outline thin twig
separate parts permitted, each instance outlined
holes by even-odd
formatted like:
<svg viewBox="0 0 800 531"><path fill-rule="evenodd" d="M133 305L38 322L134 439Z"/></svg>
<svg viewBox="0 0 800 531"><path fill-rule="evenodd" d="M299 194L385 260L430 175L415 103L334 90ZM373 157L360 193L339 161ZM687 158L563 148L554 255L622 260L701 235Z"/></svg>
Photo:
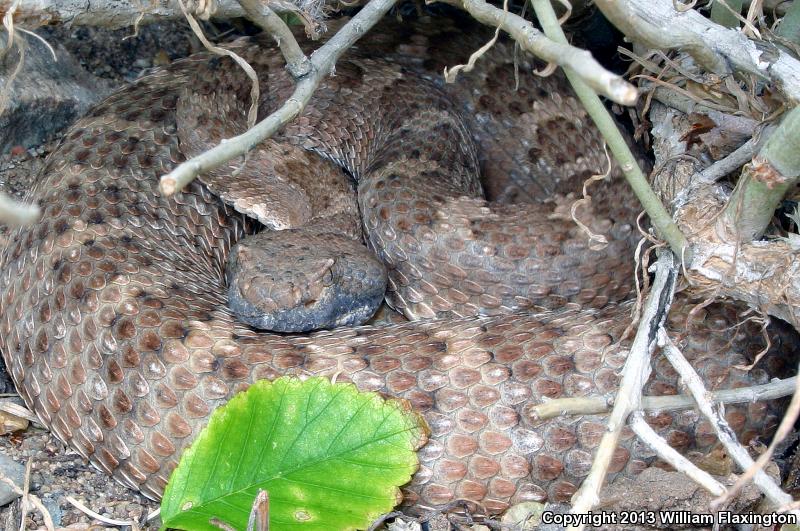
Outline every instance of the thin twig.
<svg viewBox="0 0 800 531"><path fill-rule="evenodd" d="M745 34L749 33L751 36L755 36L760 39L761 35L752 23L746 18L741 16L740 12L733 9L728 4L726 0L714 0L714 6L720 5L732 16L735 21L740 22L745 26ZM738 24L734 23L736 25L725 25L732 28L738 28ZM714 19L712 12L712 19L716 22L721 22ZM741 7L741 2L739 2L739 7ZM751 2L751 9L753 4Z"/></svg>
<svg viewBox="0 0 800 531"><path fill-rule="evenodd" d="M643 311L636 335L622 371L622 377L616 396L615 404L607 422L607 428L598 446L590 472L573 498L571 512L575 514L586 513L598 504L600 491L627 417L632 411L641 409L641 397L642 389L651 372L650 358L657 345L657 332L661 329L668 313L673 297L678 271L678 266L672 252L662 251L656 263L655 279Z"/></svg>
<svg viewBox="0 0 800 531"><path fill-rule="evenodd" d="M726 490L724 486L717 481L709 474L699 468L669 445L662 437L658 435L646 421L641 411L636 411L630 416L629 425L637 436L653 450L657 453L659 457L684 474L711 493L717 496L725 494Z"/></svg>
<svg viewBox="0 0 800 531"><path fill-rule="evenodd" d="M269 496L266 490L259 489L251 508L246 530L249 531L269 531L269 517L270 513Z"/></svg>
<svg viewBox="0 0 800 531"><path fill-rule="evenodd" d="M214 169L239 156L243 155L297 116L302 111L325 76L331 73L338 58L382 17L395 4L396 0L371 0L344 26L329 41L314 52L310 57L311 69L309 73L297 82L294 92L282 106L246 132L230 139L207 151L179 165L161 178L159 186L161 193L168 197L180 190L200 174Z"/></svg>
<svg viewBox="0 0 800 531"><path fill-rule="evenodd" d="M773 454L777 445L781 443L793 428L795 422L800 414L800 384L795 389L792 399L773 438L767 450L761 454L753 465L747 468L725 495L721 495L710 503L712 510L724 504L748 483L757 472L762 470Z"/></svg>
<svg viewBox="0 0 800 531"><path fill-rule="evenodd" d="M752 159L763 142L765 134L760 136L751 138L731 153L722 159L717 161L699 173L697 183L710 184L722 178L741 167Z"/></svg>
<svg viewBox="0 0 800 531"><path fill-rule="evenodd" d="M668 107L679 110L688 115L694 112L705 114L720 127L742 133L752 131L758 127L760 122L752 118L739 114L732 114L719 111L706 104L706 100L688 97L664 87L657 87L655 90L654 98Z"/></svg>
<svg viewBox="0 0 800 531"><path fill-rule="evenodd" d="M27 492L27 501L33 505L38 510L42 516L45 526L48 531L53 531L55 527L51 516L49 512L38 497ZM0 481L9 486L16 495L20 496L25 496L25 491L12 481L11 479L0 473ZM29 460L26 464L25 480L29 482L30 468L30 464L33 461ZM20 522L24 522L28 509L23 501L23 517Z"/></svg>
<svg viewBox="0 0 800 531"><path fill-rule="evenodd" d="M92 26L113 29L130 27L135 24L138 26L167 19L182 19L182 13L173 1L125 0L115 0L111 2L69 2L62 0L20 0L17 21L27 27L37 27L68 22L70 26ZM245 16L244 11L237 0L217 0L217 9L214 17L222 19L231 19ZM298 14L299 8L287 0L269 0L270 8L277 13L289 13ZM143 9L142 4L146 4L147 10Z"/></svg>
<svg viewBox="0 0 800 531"><path fill-rule="evenodd" d="M620 76L608 71L597 62L588 51L569 45L566 41L558 42L545 36L528 21L516 14L504 11L482 0L442 0L468 11L477 21L494 28L500 28L510 34L523 49L544 60L571 69L595 91L622 105L633 105L638 97L638 90Z"/></svg>
<svg viewBox="0 0 800 531"><path fill-rule="evenodd" d="M24 471L21 504L21 511L19 531L25 531L26 526L25 523L30 504L29 498L30 492L30 477L32 469L32 460L30 457L26 462Z"/></svg>
<svg viewBox="0 0 800 531"><path fill-rule="evenodd" d="M265 4L258 0L239 0L240 5L244 8L250 20L257 24L274 38L286 62L286 69L292 76L296 80L309 73L311 69L311 63L303 52L290 29L282 19L278 16Z"/></svg>
<svg viewBox="0 0 800 531"><path fill-rule="evenodd" d="M145 521L149 521L154 519L160 516L160 506L159 508L152 511L153 512L148 513L146 517L145 516Z"/></svg>
<svg viewBox="0 0 800 531"><path fill-rule="evenodd" d="M177 0L190 26L194 33L208 51L217 55L229 57L235 61L246 74L251 82L251 88L250 92L251 102L247 119L248 127L253 127L256 121L260 91L258 76L252 66L236 53L228 49L217 46L208 41L203 32L199 24L188 10L183 0Z"/></svg>
<svg viewBox="0 0 800 531"><path fill-rule="evenodd" d="M734 461L744 470L753 466L754 462L745 448L737 441L736 436L721 412L719 406L712 404L708 397L708 393L700 377L691 365L662 329L659 333L659 342L662 347L662 352L672 365L680 376L684 384L694 398L700 411L710 422L718 438ZM785 493L762 469L757 469L753 478L754 483L766 496L771 503L776 506L784 505L792 501L792 497Z"/></svg>
<svg viewBox="0 0 800 531"><path fill-rule="evenodd" d="M529 412L530 418L536 421L542 421L561 416L569 416L605 414L612 410L612 397L594 396L552 399L532 407ZM726 404L750 403L775 399L791 395L794 391L798 381L796 376L781 380L777 379L765 384L739 388L714 391L709 393L709 399L715 402ZM645 411L666 411L692 409L697 406L694 399L687 395L666 395L662 396L641 396L641 409Z"/></svg>
<svg viewBox="0 0 800 531"><path fill-rule="evenodd" d="M92 510L82 503L70 496L66 496L66 499L69 503L82 512L95 519L106 524L117 526L135 526L137 522L129 521L118 520L106 517Z"/></svg>
<svg viewBox="0 0 800 531"><path fill-rule="evenodd" d="M684 97L693 101L694 103L722 113L731 113L736 112L736 108L729 106L717 104L711 101L706 98L702 98L694 94L688 90L680 87L672 83L659 79L647 74L637 74L630 79L641 79L657 85L665 90L675 92Z"/></svg>

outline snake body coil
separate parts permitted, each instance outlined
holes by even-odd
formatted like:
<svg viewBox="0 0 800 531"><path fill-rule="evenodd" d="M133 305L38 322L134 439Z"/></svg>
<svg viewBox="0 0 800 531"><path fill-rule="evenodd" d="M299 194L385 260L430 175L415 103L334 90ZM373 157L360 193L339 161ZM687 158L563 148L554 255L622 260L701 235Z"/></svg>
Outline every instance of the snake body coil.
<svg viewBox="0 0 800 531"><path fill-rule="evenodd" d="M514 179L536 176L536 186L558 195L606 165L598 135L559 80L524 77L515 93L510 52L500 44L466 82L446 89L437 81L442 64L452 64L471 47L444 31L428 38L386 29L342 59L301 116L265 147L273 170L291 181L313 180L320 170L295 161L306 158L327 168L344 167L356 180L368 243L388 265L390 301L409 317L439 319L398 325L351 328L305 336L258 333L236 322L227 309L224 269L230 249L254 224L230 207L244 196L220 200L225 173L205 176L171 199L160 196L156 180L187 156L186 130L201 129L211 134L248 99L249 85L229 62L201 54L146 77L112 95L78 122L50 158L32 194L45 211L39 224L16 231L0 262L0 349L22 396L51 430L100 469L149 496L158 498L181 454L214 409L255 379L292 374L330 376L410 401L432 428L430 440L420 451L421 468L405 491L407 502L438 506L459 498L479 502L491 513L523 500L567 500L585 475L604 427L601 419L590 417L538 421L530 408L548 398L613 393L625 353L621 337L629 316L633 261L630 256L636 202L618 180L597 190L591 207L577 209L580 220L610 240L604 250L595 251L569 215L570 200L541 201L525 207L488 203L479 197L478 172ZM682 347L713 387L751 384L767 377L763 370L745 374L731 367L760 346L755 339L727 349L731 334L747 337L747 327L730 332L735 312L714 307L699 312ZM277 55L250 40L232 45L256 68L262 80L261 116L273 111L293 89ZM675 446L703 450L714 442L708 425L689 412L652 415L651 421ZM728 420L745 438L765 430L776 418L766 404L729 407ZM653 457L628 438L615 454L610 473L636 473ZM659 363L646 390L651 394L677 392L674 373ZM245 171L235 190L258 190L255 173ZM504 315L536 304L561 309ZM220 101L221 109L195 105L200 95ZM677 303L675 328L683 330L686 306ZM528 191L511 185L505 200ZM282 160L280 150L296 153ZM488 185L490 195L504 195Z"/></svg>

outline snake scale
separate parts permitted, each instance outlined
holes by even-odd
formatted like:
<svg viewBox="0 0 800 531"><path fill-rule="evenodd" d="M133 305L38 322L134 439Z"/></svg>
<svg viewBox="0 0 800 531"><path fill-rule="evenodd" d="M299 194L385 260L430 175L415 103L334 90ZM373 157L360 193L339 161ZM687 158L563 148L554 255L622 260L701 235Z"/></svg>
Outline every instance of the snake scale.
<svg viewBox="0 0 800 531"><path fill-rule="evenodd" d="M561 79L531 77L527 58L519 58L522 73L515 91L512 48L499 42L461 82L444 87L439 73L484 42L479 31L467 40L441 26L426 36L389 22L369 35L340 61L300 117L272 140L273 168L301 181L342 166L355 180L367 241L389 268L388 301L415 322L346 328L307 335L263 333L237 323L226 306L225 262L232 246L256 225L220 199L212 174L169 199L158 194L157 179L188 156L181 132L199 127L214 133L226 116L238 116L250 93L247 79L227 60L200 54L148 75L107 98L73 126L50 157L31 195L45 210L41 222L15 231L0 264L0 349L22 397L53 432L101 470L150 497L159 498L178 459L216 407L255 380L289 374L334 376L364 389L407 399L431 427L429 442L419 451L420 469L403 491L406 504L433 507L468 499L494 514L524 500L567 501L586 474L604 427L602 418L590 416L539 421L530 408L548 398L612 394L626 353L622 333L630 319L636 203L617 175L594 191L592 206L578 209L578 218L610 242L596 251L571 218L565 192L606 166L599 136ZM746 373L732 367L760 349L760 335L747 326L730 328L737 319L735 310L712 305L691 316L691 334L676 334L685 329L689 303L677 301L670 326L685 352L712 388L764 383L768 373L759 369ZM260 72L262 118L282 103L294 86L270 46L249 38L230 45ZM692 412L650 414L649 421L677 448L704 452L716 442L709 425ZM769 430L777 417L767 404L729 406L727 420L745 440ZM609 473L636 473L654 457L627 433L616 453ZM675 373L660 360L645 391L651 395L678 392ZM198 93L231 102L224 110L191 103ZM505 185L485 184L487 194L506 203L490 203L480 197L479 171ZM532 188L557 197L518 206ZM242 197L259 185L242 171Z"/></svg>

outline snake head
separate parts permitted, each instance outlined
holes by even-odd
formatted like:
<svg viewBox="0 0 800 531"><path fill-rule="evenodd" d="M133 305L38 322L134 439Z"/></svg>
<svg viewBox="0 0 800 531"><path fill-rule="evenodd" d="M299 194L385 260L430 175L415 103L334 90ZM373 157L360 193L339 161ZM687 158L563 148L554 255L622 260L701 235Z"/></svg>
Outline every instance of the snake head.
<svg viewBox="0 0 800 531"><path fill-rule="evenodd" d="M301 230L270 231L246 238L231 251L226 272L228 283L228 305L240 321L256 328L281 332L302 332L339 326L361 324L372 316L382 302L387 278L385 268L362 244L336 234L311 234Z"/></svg>

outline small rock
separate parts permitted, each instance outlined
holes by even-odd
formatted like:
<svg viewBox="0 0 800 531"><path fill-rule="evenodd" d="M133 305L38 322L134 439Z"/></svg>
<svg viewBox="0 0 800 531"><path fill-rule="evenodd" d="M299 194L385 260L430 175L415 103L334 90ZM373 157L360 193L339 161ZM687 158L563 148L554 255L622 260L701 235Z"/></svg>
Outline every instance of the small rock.
<svg viewBox="0 0 800 531"><path fill-rule="evenodd" d="M5 411L0 411L0 435L6 435L15 432L24 430L28 428L29 422L27 419L17 416Z"/></svg>
<svg viewBox="0 0 800 531"><path fill-rule="evenodd" d="M61 522L63 514L62 510L59 503L54 498L49 496L42 497L42 503L46 509L49 513L55 527L61 526Z"/></svg>
<svg viewBox="0 0 800 531"><path fill-rule="evenodd" d="M537 529L540 521L541 515L544 509L544 505L537 502L523 502L509 508L502 517L501 522L506 525L514 529L518 529L526 531Z"/></svg>
<svg viewBox="0 0 800 531"><path fill-rule="evenodd" d="M33 454L36 452L40 451L44 448L45 442L42 438L28 438L23 441L23 448L31 454Z"/></svg>
<svg viewBox="0 0 800 531"><path fill-rule="evenodd" d="M11 481L21 490L23 486L25 469L25 466L15 461L3 453L0 453L0 476L6 478ZM4 481L0 481L0 507L5 505L21 496L13 488Z"/></svg>
<svg viewBox="0 0 800 531"><path fill-rule="evenodd" d="M50 51L39 43L34 43L25 48L24 61L15 76L11 74L21 59L17 48L9 52L0 66L0 86L10 86L0 116L0 154L13 150L14 154L22 155L28 147L39 144L66 127L109 90L107 83L93 76L81 68L77 61L59 44L52 46L59 61L54 61ZM4 45L5 39L0 39L0 45Z"/></svg>
<svg viewBox="0 0 800 531"><path fill-rule="evenodd" d="M394 521L387 524L386 527L388 531L421 531L421 526L418 522L407 520L402 517L397 517Z"/></svg>
<svg viewBox="0 0 800 531"><path fill-rule="evenodd" d="M15 145L10 148L10 153L12 157L18 157L22 156L25 152L25 148L21 145Z"/></svg>

